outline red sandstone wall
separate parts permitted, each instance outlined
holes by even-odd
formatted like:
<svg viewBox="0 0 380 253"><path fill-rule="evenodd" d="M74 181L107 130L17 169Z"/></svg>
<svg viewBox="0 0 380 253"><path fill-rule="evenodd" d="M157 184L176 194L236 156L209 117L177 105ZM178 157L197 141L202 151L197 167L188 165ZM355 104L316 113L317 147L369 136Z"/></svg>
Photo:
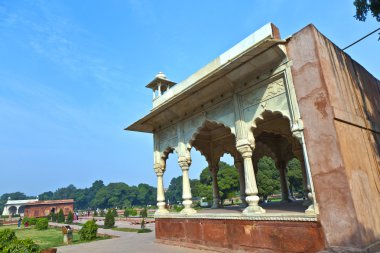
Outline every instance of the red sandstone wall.
<svg viewBox="0 0 380 253"><path fill-rule="evenodd" d="M52 208L55 208L55 212L58 213L60 209L62 209L64 213L65 216L67 216L69 212L69 211L73 212L74 205L72 204L53 204L51 205L40 205L26 206L25 209L25 213L24 213L26 217L44 217L50 214Z"/></svg>
<svg viewBox="0 0 380 253"><path fill-rule="evenodd" d="M293 36L287 45L289 56L293 63L292 72L296 94L305 128L305 137L316 195L320 210L320 219L328 246L364 247L380 239L380 181L378 172L380 147L380 135L372 131L379 131L380 123L380 82L370 75L367 71L338 49L312 26L308 26Z"/></svg>
<svg viewBox="0 0 380 253"><path fill-rule="evenodd" d="M212 249L225 252L237 251L266 252L264 253L285 252L317 252L324 249L324 240L318 223L314 222L276 221L278 222L266 221L230 220L192 219L168 219L158 218L155 223L156 225L156 237L159 242L175 244L182 246L207 249Z"/></svg>

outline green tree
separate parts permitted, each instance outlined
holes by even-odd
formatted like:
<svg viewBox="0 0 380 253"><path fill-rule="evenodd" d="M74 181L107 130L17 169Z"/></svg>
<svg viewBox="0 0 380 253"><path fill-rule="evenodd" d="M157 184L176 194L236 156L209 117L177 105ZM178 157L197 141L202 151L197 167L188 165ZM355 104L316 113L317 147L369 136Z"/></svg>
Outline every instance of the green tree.
<svg viewBox="0 0 380 253"><path fill-rule="evenodd" d="M49 192L45 192L43 193L38 195L40 201L41 200L52 200L54 195L55 194L51 191L47 191Z"/></svg>
<svg viewBox="0 0 380 253"><path fill-rule="evenodd" d="M62 209L60 209L58 213L57 222L60 223L64 223L65 221L65 217Z"/></svg>
<svg viewBox="0 0 380 253"><path fill-rule="evenodd" d="M124 215L126 218L129 217L130 214L128 209L125 209L124 211Z"/></svg>
<svg viewBox="0 0 380 253"><path fill-rule="evenodd" d="M73 222L74 217L72 212L70 211L72 210L70 210L67 216L67 218L66 223L70 224L74 223Z"/></svg>
<svg viewBox="0 0 380 253"><path fill-rule="evenodd" d="M303 178L301 168L301 164L299 160L295 158L291 160L290 160L287 166L288 169L287 176L289 183L289 187L291 195L292 197L295 192L303 193Z"/></svg>
<svg viewBox="0 0 380 253"><path fill-rule="evenodd" d="M182 201L182 176L178 176L171 179L166 195L167 198L171 204L177 204L177 203Z"/></svg>
<svg viewBox="0 0 380 253"><path fill-rule="evenodd" d="M115 218L111 210L112 209L108 209L104 222L104 228L109 229L107 228L112 228L115 224Z"/></svg>
<svg viewBox="0 0 380 253"><path fill-rule="evenodd" d="M279 192L280 188L280 177L279 172L275 165L275 162L270 158L266 156L265 156L259 160L258 167L258 171L256 177L257 184L258 188L258 195L264 199L266 201L267 197L275 193Z"/></svg>
<svg viewBox="0 0 380 253"><path fill-rule="evenodd" d="M227 163L223 162L219 162L219 169L217 174L220 196L222 203L223 203L225 199L229 199L234 197L238 195L239 187L239 177L237 169L233 166L227 164Z"/></svg>
<svg viewBox="0 0 380 253"><path fill-rule="evenodd" d="M219 169L217 175L218 180L219 194L221 198L222 204L226 198L227 199L232 198L236 196L239 190L239 186L238 173L236 168L224 162L219 162ZM207 197L208 201L212 201L212 176L210 171L208 167L207 167L202 170L200 176L200 180L199 180L201 184L210 186L206 188L199 187L200 192L198 193L200 197Z"/></svg>

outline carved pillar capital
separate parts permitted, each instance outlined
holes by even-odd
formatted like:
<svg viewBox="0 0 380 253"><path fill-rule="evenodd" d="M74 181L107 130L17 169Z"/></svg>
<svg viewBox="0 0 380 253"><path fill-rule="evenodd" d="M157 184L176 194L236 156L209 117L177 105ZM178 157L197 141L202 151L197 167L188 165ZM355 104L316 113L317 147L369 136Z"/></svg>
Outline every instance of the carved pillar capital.
<svg viewBox="0 0 380 253"><path fill-rule="evenodd" d="M243 159L250 158L252 157L252 150L251 146L247 144L244 144L236 147L239 153L242 155Z"/></svg>
<svg viewBox="0 0 380 253"><path fill-rule="evenodd" d="M189 159L189 158L185 156L182 156L178 158L178 163L182 170L182 171L187 170L189 170L189 166L191 165L191 159Z"/></svg>
<svg viewBox="0 0 380 253"><path fill-rule="evenodd" d="M157 176L161 176L163 175L165 171L165 167L161 164L159 163L155 163L154 166L154 170Z"/></svg>

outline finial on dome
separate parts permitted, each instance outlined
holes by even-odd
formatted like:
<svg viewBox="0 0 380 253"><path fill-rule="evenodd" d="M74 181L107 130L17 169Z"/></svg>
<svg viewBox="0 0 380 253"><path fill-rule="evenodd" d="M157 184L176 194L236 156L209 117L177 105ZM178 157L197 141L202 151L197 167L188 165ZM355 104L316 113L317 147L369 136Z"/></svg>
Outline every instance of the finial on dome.
<svg viewBox="0 0 380 253"><path fill-rule="evenodd" d="M152 89L153 91L153 100L159 97L167 91L173 86L176 84L176 83L168 79L166 75L162 72L160 71L155 77L146 87Z"/></svg>
<svg viewBox="0 0 380 253"><path fill-rule="evenodd" d="M155 76L156 78L167 79L166 75L162 72L161 71Z"/></svg>

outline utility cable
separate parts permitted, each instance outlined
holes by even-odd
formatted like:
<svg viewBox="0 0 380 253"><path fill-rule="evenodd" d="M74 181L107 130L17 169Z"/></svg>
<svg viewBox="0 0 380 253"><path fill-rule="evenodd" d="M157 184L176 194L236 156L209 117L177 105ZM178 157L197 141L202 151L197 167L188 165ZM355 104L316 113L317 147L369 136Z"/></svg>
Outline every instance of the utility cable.
<svg viewBox="0 0 380 253"><path fill-rule="evenodd" d="M356 44L362 40L366 38L376 32L380 30L380 27L376 29L370 33L359 39L346 47L342 49L343 51L352 46Z"/></svg>

